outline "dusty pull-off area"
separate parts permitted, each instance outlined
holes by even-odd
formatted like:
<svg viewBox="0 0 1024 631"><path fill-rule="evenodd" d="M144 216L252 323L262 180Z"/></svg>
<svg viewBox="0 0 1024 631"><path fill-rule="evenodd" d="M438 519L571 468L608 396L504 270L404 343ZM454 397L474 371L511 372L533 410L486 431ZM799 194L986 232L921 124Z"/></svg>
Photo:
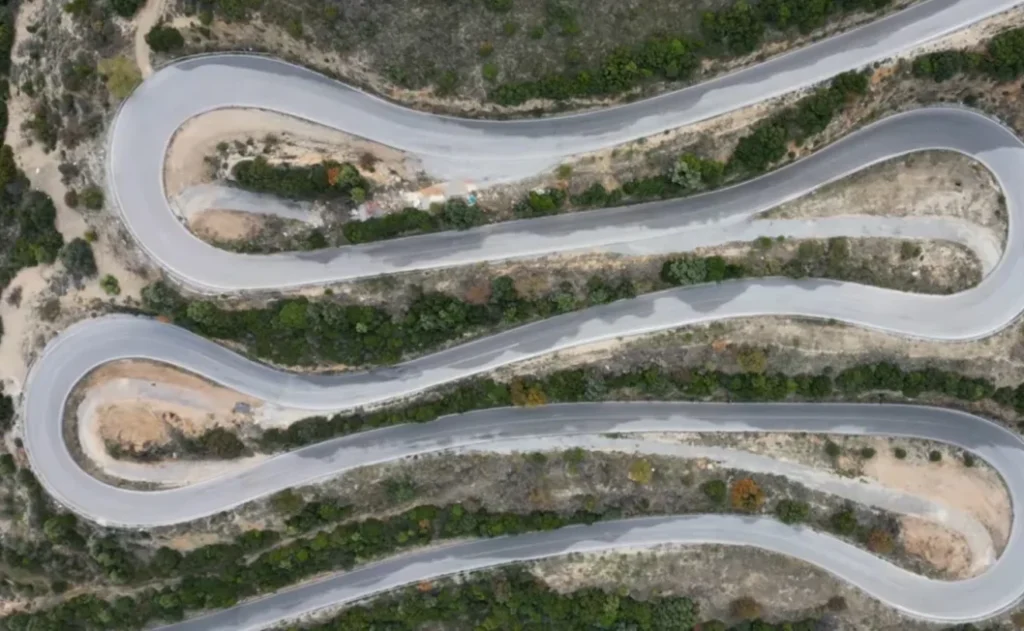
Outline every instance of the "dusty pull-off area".
<svg viewBox="0 0 1024 631"><path fill-rule="evenodd" d="M126 360L105 365L93 372L79 387L82 395L72 421L77 424L77 437L84 457L108 476L127 480L156 483L171 486L196 482L253 465L265 457L242 458L230 461L165 461L147 464L115 459L107 451L108 442L130 452L171 444L177 435L192 439L216 427L237 430L260 421L264 406L261 401L211 383L199 377L165 365L141 360Z"/></svg>
<svg viewBox="0 0 1024 631"><path fill-rule="evenodd" d="M988 170L970 158L954 152L931 151L914 154L871 167L795 201L783 205L762 215L767 219L805 219L832 216L860 215L894 217L946 216L965 220L988 232L998 244L1005 243L1007 228L1007 214L998 185Z"/></svg>

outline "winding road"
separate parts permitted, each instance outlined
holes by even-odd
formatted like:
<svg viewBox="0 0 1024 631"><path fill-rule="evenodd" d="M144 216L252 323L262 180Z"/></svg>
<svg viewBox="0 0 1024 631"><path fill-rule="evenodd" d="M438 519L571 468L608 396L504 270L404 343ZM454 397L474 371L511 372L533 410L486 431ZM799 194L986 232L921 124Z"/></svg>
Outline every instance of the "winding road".
<svg viewBox="0 0 1024 631"><path fill-rule="evenodd" d="M884 119L789 167L738 186L687 199L487 226L483 228L310 253L255 256L220 251L194 237L171 211L163 187L163 162L174 132L190 117L222 107L256 107L298 116L401 149L419 158L433 177L493 182L535 174L574 154L601 149L706 118L814 83L893 55L1019 4L1023 0L929 0L866 26L725 77L654 99L591 113L531 121L495 122L457 120L405 110L281 61L241 55L216 55L180 61L156 72L126 100L112 126L108 151L108 188L135 240L167 273L194 290L215 293L296 287L404 271L577 250L627 250L655 242L704 243L749 230L754 215L875 163L915 151L942 148L967 154L990 169L1003 188L1010 217L1006 250L979 286L952 296L913 295L850 283L769 279L675 289L545 320L385 369L336 376L292 375L263 366L176 327L143 318L112 316L80 322L51 341L30 371L24 395L25 443L31 463L46 489L74 512L106 524L145 527L183 522L212 514L290 486L305 484L366 464L459 447L498 445L523 438L665 431L769 431L896 435L944 441L975 452L1001 471L1015 505L1024 493L1024 445L1018 437L981 418L948 410L903 406L634 404L554 406L531 410L494 410L359 434L281 455L240 473L177 489L142 493L110 486L82 471L69 452L61 434L65 403L79 380L103 362L138 357L173 364L275 405L324 412L380 403L561 349L711 320L749 316L786 315L832 319L903 335L950 341L982 338L1003 329L1024 310L1024 297L1013 281L1024 277L1023 245L1015 238L1024 214L1024 143L1000 123L968 110L949 108L920 110ZM347 602L391 587L461 571L576 551L703 542L754 545L812 562L913 617L950 623L986 618L1015 604L1024 591L1018 569L1024 562L1024 542L1016 520L1002 557L983 575L961 582L940 582L916 576L829 536L763 519L697 515L621 521L523 536L463 543L401 557L170 627L174 629L257 629L333 604Z"/></svg>

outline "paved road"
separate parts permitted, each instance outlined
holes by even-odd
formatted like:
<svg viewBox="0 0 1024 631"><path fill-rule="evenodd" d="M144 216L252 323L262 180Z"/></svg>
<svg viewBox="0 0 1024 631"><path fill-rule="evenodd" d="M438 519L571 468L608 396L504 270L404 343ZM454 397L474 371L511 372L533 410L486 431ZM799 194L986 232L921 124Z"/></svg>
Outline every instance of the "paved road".
<svg viewBox="0 0 1024 631"><path fill-rule="evenodd" d="M737 221L762 208L806 192L809 185L844 175L845 167L865 165L864 157L848 149L849 164L830 166L808 178L800 166L774 178L771 184L718 195L717 200L730 199L738 204L730 207L719 203L699 216L692 214L702 202L673 203L488 227L456 235L438 235L314 253L244 256L216 249L193 236L170 211L161 183L165 150L179 125L195 115L218 108L248 106L289 113L399 148L423 159L427 171L442 179L509 180L552 168L566 156L608 147L700 120L828 79L840 72L882 59L1021 3L1016 0L929 0L884 19L748 69L661 97L596 112L538 120L501 122L471 121L433 116L397 107L297 67L271 59L238 55L216 55L177 62L152 75L123 105L110 132L107 185L136 241L168 272L197 290L213 292L292 287L408 270L588 248L668 235L693 226L693 221ZM895 136L876 141L868 153L897 154L906 138Z"/></svg>
<svg viewBox="0 0 1024 631"><path fill-rule="evenodd" d="M489 123L428 116L395 107L281 62L244 56L214 56L180 62L156 73L123 105L111 132L108 160L110 188L130 231L160 266L194 289L214 292L289 287L409 270L572 250L625 247L632 243L736 226L756 213L873 163L919 149L948 149L966 153L989 167L1003 185L1010 214L1009 246L980 286L954 296L918 296L846 283L771 279L671 290L533 324L387 369L336 377L287 375L256 364L174 327L131 317L100 318L71 327L49 345L30 373L25 395L26 445L34 469L53 496L84 516L112 524L146 526L178 522L210 514L279 489L332 475L350 467L454 446L493 443L514 437L660 430L801 431L898 434L946 441L973 450L1001 470L1017 503L1024 480L1022 445L1015 436L981 419L947 410L886 406L731 406L643 405L554 406L540 410L500 410L445 419L434 424L386 429L315 446L271 460L242 474L172 491L141 493L106 486L80 470L69 455L60 431L64 404L75 383L92 368L112 359L131 357L167 361L279 405L327 411L379 402L578 344L723 318L764 315L794 315L835 319L877 329L935 339L964 340L988 336L1010 323L1024 308L1024 296L1012 289L1024 272L1017 232L1024 203L1018 171L1024 147L1010 131L979 115L955 109L925 110L884 120L800 163L741 186L686 200L499 225L456 234L432 235L354 248L280 256L243 256L217 250L195 239L171 214L161 185L164 150L176 128L191 116L220 106L251 106L281 111L337 127L417 154L435 177L495 180L514 178L552 167L567 155L608 146L702 119L809 84L894 53L1017 4L1021 0L931 0L887 19L745 71L663 97L600 112L536 121ZM254 629L303 612L430 576L571 551L672 542L718 542L757 545L813 562L911 615L945 622L983 618L1012 604L1023 590L1016 572L1024 556L1017 522L1002 559L984 576L958 583L942 583L915 576L826 536L761 519L705 516L616 522L523 537L475 542L398 559L174 627L178 629Z"/></svg>
<svg viewBox="0 0 1024 631"><path fill-rule="evenodd" d="M773 520L730 516L698 516L627 520L533 535L462 543L405 556L171 627L175 631L206 629L257 629L323 606L356 600L372 593L457 572L573 552L605 550L630 546L648 547L665 543L714 543L752 545L793 556L819 566L914 617L946 622L979 619L1014 604L1020 594L1019 564L1022 559L1021 524L1015 520L1005 553L988 572L974 579L957 582L934 581L899 569L871 554L806 528L786 526ZM500 444L523 436L544 437L661 431L724 431L821 432L864 435L891 435L932 439L967 448L988 461L1003 474L1014 502L1019 501L1024 482L1023 444L1017 436L986 420L960 412L934 408L886 405L620 403L547 406L543 408L487 411L442 419L432 424L398 427L336 440L288 454L270 463L255 483L288 486L303 478L393 458L403 454L420 454L466 445ZM169 503L204 501L194 496L171 490L162 499Z"/></svg>

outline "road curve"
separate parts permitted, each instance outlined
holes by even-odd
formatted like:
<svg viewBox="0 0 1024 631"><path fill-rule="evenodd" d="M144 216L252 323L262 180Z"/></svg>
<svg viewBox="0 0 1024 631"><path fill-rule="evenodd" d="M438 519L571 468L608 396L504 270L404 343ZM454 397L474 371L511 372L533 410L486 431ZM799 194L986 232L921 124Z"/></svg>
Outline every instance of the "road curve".
<svg viewBox="0 0 1024 631"><path fill-rule="evenodd" d="M205 111L226 107L261 107L325 124L410 152L437 178L487 181L514 179L550 168L565 158L677 127L812 84L905 50L1019 4L1023 0L929 0L875 23L716 80L654 99L596 112L534 121L484 122L432 116L400 108L282 62L242 55L219 55L180 61L155 73L122 105L111 129L107 156L109 190L135 240L173 277L197 291L220 292L288 288L388 273L563 251L606 248L746 222L757 213L874 163L920 149L949 149L975 158L991 170L1003 187L1010 215L1007 251L978 287L952 296L913 295L848 283L771 279L678 289L552 318L385 369L333 377L285 374L254 363L181 329L140 318L114 316L78 323L52 341L30 371L24 398L25 443L33 468L48 491L74 511L103 523L144 527L196 519L292 485L308 483L356 466L437 450L525 437L656 431L803 431L899 435L944 441L973 451L1001 471L1016 505L1024 485L1024 454L1018 437L980 418L947 410L896 406L617 404L548 407L537 410L494 410L361 434L287 453L239 474L178 489L146 493L113 488L89 476L76 465L61 437L65 403L76 383L97 365L120 358L145 358L170 363L281 406L331 412L381 402L568 347L715 319L784 314L831 319L895 333L944 340L969 340L993 334L1024 312L1024 297L1011 289L1024 274L1024 258L1017 237L1024 199L1018 165L1024 164L1024 144L1009 130L977 113L949 108L922 110L885 119L792 166L745 184L694 198L484 227L480 229L310 253L250 256L221 251L198 240L176 219L167 202L162 175L166 148L182 122ZM946 622L983 619L1010 607L1022 594L1016 570L1024 559L1024 544L1016 519L1004 555L987 573L966 581L946 583L913 575L833 538L764 519L700 516L621 521L519 537L465 543L389 561L184 623L172 629L255 629L331 604L342 603L408 582L530 558L632 545L716 542L755 545L812 562L912 616Z"/></svg>
<svg viewBox="0 0 1024 631"><path fill-rule="evenodd" d="M1023 0L928 0L873 23L726 76L656 98L594 112L536 120L510 121L473 121L436 116L401 108L285 62L244 55L214 55L177 61L152 75L122 105L110 131L107 161L108 188L134 238L156 262L179 281L199 291L214 292L288 288L400 271L587 248L667 235L691 225L690 212L701 209L699 201L573 215L541 221L492 226L456 235L439 235L316 252L260 256L236 254L217 249L194 237L170 210L163 186L165 151L180 125L203 112L226 107L262 108L304 118L394 147L420 158L431 175L444 179L500 180L516 179L548 169L570 155L593 151L714 116L827 80L832 76L896 54L1020 4ZM808 190L798 177L804 167L796 167L764 184L715 194L716 205L729 198L744 205L709 213L711 217L740 217ZM902 139L893 137L878 143L877 154L895 154ZM833 166L827 175L840 178L842 169Z"/></svg>
<svg viewBox="0 0 1024 631"><path fill-rule="evenodd" d="M1004 554L985 574L960 582L935 581L907 572L867 552L810 529L786 526L772 519L711 515L624 520L551 532L459 543L396 558L166 628L175 631L207 629L258 629L328 606L342 604L391 588L455 573L568 553L673 544L716 543L755 546L795 557L820 567L911 616L941 622L977 621L1012 606L1021 594L1019 567L1024 558L1020 521L1014 521ZM968 449L990 462L1003 476L1015 504L1024 488L1024 444L1015 434L979 417L951 410L901 405L613 403L558 405L529 409L501 409L445 418L429 424L396 427L331 441L278 457L249 484L278 488L301 483L303 478L407 455L426 453L468 445L498 444L524 436L569 436L660 431L773 432L821 432L862 435L891 435L942 441ZM169 505L203 500L183 489L153 494ZM135 511L148 510L147 499Z"/></svg>

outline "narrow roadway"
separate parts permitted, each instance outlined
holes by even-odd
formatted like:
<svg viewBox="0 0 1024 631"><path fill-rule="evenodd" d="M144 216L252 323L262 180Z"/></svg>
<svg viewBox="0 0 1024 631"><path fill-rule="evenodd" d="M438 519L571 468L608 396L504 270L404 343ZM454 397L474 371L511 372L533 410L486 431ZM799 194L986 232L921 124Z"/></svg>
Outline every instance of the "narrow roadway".
<svg viewBox="0 0 1024 631"><path fill-rule="evenodd" d="M1016 504L1024 483L1024 454L1019 438L982 419L945 410L891 406L662 405L553 406L539 410L498 410L361 434L279 456L241 474L175 490L145 493L110 487L80 470L61 437L64 405L75 384L94 367L118 358L146 358L173 364L278 405L331 412L389 400L560 349L704 321L746 316L787 315L834 319L894 333L943 340L968 340L994 334L1024 312L1024 295L1012 289L1024 273L1018 232L1024 200L1019 170L1024 161L1024 146L1012 132L979 114L951 108L918 111L886 119L801 162L746 184L690 199L521 222L314 253L250 257L217 250L193 237L170 212L161 181L165 151L176 129L190 117L218 107L258 107L303 117L402 149L422 159L432 176L485 182L516 178L550 168L568 155L603 148L693 122L814 83L896 53L1019 4L1022 0L930 0L870 25L720 79L651 100L592 113L534 121L500 122L466 121L410 112L282 62L234 54L184 60L156 72L123 104L110 133L108 186L131 233L157 264L182 283L198 291L216 292L295 287L373 275L636 242L737 222L871 164L912 151L939 148L962 152L989 167L1003 187L1010 215L1007 251L992 271L976 288L951 296L912 295L848 283L770 279L671 290L538 322L390 368L333 377L287 374L259 365L173 326L139 318L105 317L76 324L50 343L30 373L24 402L25 444L33 467L48 491L74 511L103 523L146 527L195 519L287 487L331 476L352 467L455 446L494 443L511 437L654 431L805 431L903 435L949 442L975 452L1000 470ZM623 521L521 537L473 542L400 558L172 627L176 629L254 629L334 603L344 602L401 584L454 572L567 552L664 543L720 542L760 546L813 562L911 616L940 621L980 620L1012 605L1024 590L1016 571L1024 560L1024 546L1016 520L1003 556L984 576L948 584L915 576L831 537L764 519L702 516Z"/></svg>

